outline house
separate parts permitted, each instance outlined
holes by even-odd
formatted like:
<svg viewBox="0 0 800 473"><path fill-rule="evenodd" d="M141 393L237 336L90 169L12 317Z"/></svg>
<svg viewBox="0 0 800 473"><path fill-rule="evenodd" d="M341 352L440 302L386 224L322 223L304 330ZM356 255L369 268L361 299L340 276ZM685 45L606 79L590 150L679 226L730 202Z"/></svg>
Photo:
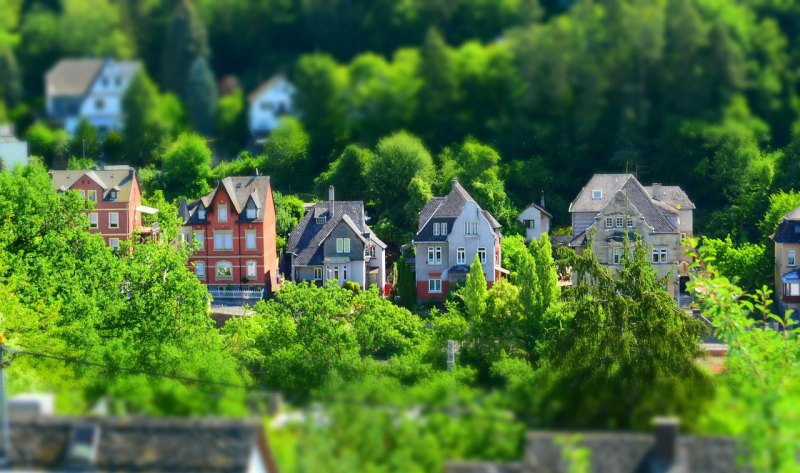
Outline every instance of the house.
<svg viewBox="0 0 800 473"><path fill-rule="evenodd" d="M787 310L800 310L800 267L797 260L800 253L800 206L784 216L775 233L770 236L774 243L775 264L774 273L775 289L779 312L784 315Z"/></svg>
<svg viewBox="0 0 800 473"><path fill-rule="evenodd" d="M295 88L284 75L277 75L263 83L248 96L249 108L248 116L251 135L257 138L263 138L276 127L281 115L293 113L293 96L295 92Z"/></svg>
<svg viewBox="0 0 800 473"><path fill-rule="evenodd" d="M0 125L0 169L11 169L17 165L24 165L28 164L28 145L26 141L21 141L15 136L11 125Z"/></svg>
<svg viewBox="0 0 800 473"><path fill-rule="evenodd" d="M642 186L633 174L595 174L569 206L572 221L573 237L569 245L579 252L586 248L590 231L594 232L592 249L601 264L612 270L619 268L626 236L629 241L641 239L651 247L651 262L659 277L671 276L666 289L675 297L685 293L685 286L688 281L687 265L688 255L682 245L683 238L693 236L693 211L696 207L680 187L657 184L648 187Z"/></svg>
<svg viewBox="0 0 800 473"><path fill-rule="evenodd" d="M55 123L63 126L70 134L74 134L81 119L87 120L102 136L114 130L121 130L124 125L124 116L122 108L123 98L133 78L141 66L140 61L117 61L113 59L61 59L46 75L46 105L48 117Z"/></svg>
<svg viewBox="0 0 800 473"><path fill-rule="evenodd" d="M477 255L483 265L484 275L489 287L506 272L501 266L500 225L490 213L480 207L455 178L450 193L444 197L433 197L420 212L418 222L418 230L413 242L416 250L415 268L418 300L444 300L452 286L464 282L471 265Z"/></svg>
<svg viewBox="0 0 800 473"><path fill-rule="evenodd" d="M142 214L156 214L158 210L141 205L141 189L135 169L126 165L107 166L100 170L79 170L49 171L53 187L59 194L71 191L77 192L89 202L93 203L93 208L87 210L90 225L89 232L102 234L109 246L113 248L119 247L120 241L127 240L137 233L143 236L151 236L154 230L143 225Z"/></svg>
<svg viewBox="0 0 800 473"><path fill-rule="evenodd" d="M613 472L618 473L661 473L665 472L698 473L731 473L751 471L738 463L741 452L739 440L732 437L719 437L680 435L678 420L671 418L655 418L653 434L604 432L559 432L537 431L528 432L525 439L525 453L522 461L505 463L470 461L446 462L445 473L565 473L574 470L566 459L571 452L583 451L588 457L588 472L597 473Z"/></svg>
<svg viewBox="0 0 800 473"><path fill-rule="evenodd" d="M295 281L313 281L319 285L323 285L332 280L341 285L348 281L356 282L362 287L377 286L382 292L386 282L385 260L386 244L381 241L366 223L367 219L362 201L336 201L333 186L329 186L329 201L314 204L308 208L303 219L289 235L288 249L291 259L291 279Z"/></svg>
<svg viewBox="0 0 800 473"><path fill-rule="evenodd" d="M4 466L3 471L47 471L52 472L75 471L180 471L277 473L277 467L265 434L262 422L256 419L151 418L139 417L62 417L29 415L10 418L10 465Z"/></svg>
<svg viewBox="0 0 800 473"><path fill-rule="evenodd" d="M543 233L548 235L552 216L544 207L544 196L542 196L539 205L532 203L521 212L518 217L518 221L522 224L525 229L525 242L528 243L535 239L539 239Z"/></svg>
<svg viewBox="0 0 800 473"><path fill-rule="evenodd" d="M189 259L189 263L197 277L205 284L216 299L232 298L239 299L257 298L271 294L277 286L277 268L275 210L270 177L253 176L225 177L208 195L188 204L182 200L179 212L184 224L181 233L183 242L195 242L195 248Z"/></svg>

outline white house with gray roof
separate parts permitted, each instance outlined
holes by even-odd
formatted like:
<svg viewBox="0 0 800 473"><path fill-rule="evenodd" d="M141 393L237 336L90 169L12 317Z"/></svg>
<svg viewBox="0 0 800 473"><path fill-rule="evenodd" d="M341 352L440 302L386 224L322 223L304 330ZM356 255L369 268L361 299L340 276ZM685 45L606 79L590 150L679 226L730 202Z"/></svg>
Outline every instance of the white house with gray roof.
<svg viewBox="0 0 800 473"><path fill-rule="evenodd" d="M651 262L661 278L669 275L670 281L666 289L675 296L684 291L688 277L686 273L688 258L682 243L683 238L693 235L693 211L696 207L680 187L657 184L645 187L631 174L595 174L572 202L569 209L572 217L573 238L569 245L579 251L587 247L590 230L594 232L592 249L600 262L612 270L618 269L621 259L626 236L630 241L642 239L651 247Z"/></svg>
<svg viewBox="0 0 800 473"><path fill-rule="evenodd" d="M505 270L501 268L500 225L488 211L482 209L455 178L450 193L444 197L434 197L428 202L419 215L418 229L414 242L416 253L415 263L418 300L444 300L451 287L465 281L470 265L477 256L483 265L484 275L489 286L499 279Z"/></svg>
<svg viewBox="0 0 800 473"><path fill-rule="evenodd" d="M101 136L115 130L121 130L124 125L122 105L123 98L133 78L141 66L140 61L118 61L110 59L62 59L46 75L46 105L48 116L53 122L63 126L71 135L75 132L81 119L85 119L96 129Z"/></svg>
<svg viewBox="0 0 800 473"><path fill-rule="evenodd" d="M540 204L532 203L521 212L518 217L518 221L522 224L525 229L525 242L529 243L534 239L538 239L544 234L548 234L550 230L550 224L553 216L545 209L544 196L541 197Z"/></svg>
<svg viewBox="0 0 800 473"><path fill-rule="evenodd" d="M335 201L334 189L332 185L329 189L329 201L316 203L309 207L303 219L289 235L288 249L291 259L291 279L295 281L312 281L321 286L333 280L342 285L348 281L356 282L364 288L376 285L382 292L386 282L385 260L386 244L381 241L366 223L363 201Z"/></svg>

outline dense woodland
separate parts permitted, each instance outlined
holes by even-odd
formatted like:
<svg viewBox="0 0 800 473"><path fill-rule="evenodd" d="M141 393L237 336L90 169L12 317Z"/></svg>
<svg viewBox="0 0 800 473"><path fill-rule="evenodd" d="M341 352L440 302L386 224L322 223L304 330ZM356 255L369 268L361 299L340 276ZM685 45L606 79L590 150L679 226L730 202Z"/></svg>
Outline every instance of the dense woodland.
<svg viewBox="0 0 800 473"><path fill-rule="evenodd" d="M769 313L770 296L760 289L770 278L772 260L768 237L785 213L799 205L800 104L798 100L800 5L780 0L461 0L318 0L304 1L118 0L0 0L0 121L12 121L42 162L0 174L0 330L11 347L56 358L16 354L7 373L13 391L55 390L61 412L85 413L99 400L109 400L112 413L246 415L276 392L310 414L307 421L271 434L286 471L441 471L445 458L519 459L525 428L649 429L652 415L678 414L686 431L740 435L750 448L746 460L759 472L798 471L793 459L800 448L800 342L795 331L753 330L758 321L787 322ZM272 301L257 303L254 315L215 329L207 314L208 293L186 267L186 253L164 242L131 245L115 253L86 231L85 203L73 194L54 194L45 168L87 167L97 160L138 166L148 204L159 208L164 234L177 235L176 198L201 196L222 176L260 171L271 175L277 188L278 233L285 237L302 212L302 203L335 184L339 199L364 199L377 234L396 247L410 240L420 208L430 196L445 192L454 176L504 224L503 263L511 277L487 290L478 264L443 309L420 310L409 301L407 265L397 262L397 300L381 299L376 292L286 284ZM723 373L713 374L696 362L702 326L684 314L654 277L642 243L632 244L616 276L601 267L590 252L580 256L563 249L555 260L546 238L527 247L515 233L516 210L544 194L559 226L568 226L567 205L592 173L627 171L644 181L682 185L697 206L695 232L713 237L687 243L699 246L695 284L703 308L731 349ZM59 58L89 55L141 59L146 66L125 96L126 128L102 138L84 123L73 138L44 121L43 75ZM251 149L246 129L246 93L279 71L296 84L298 117L284 119L261 149ZM556 285L556 268L569 266L578 282L562 294ZM445 370L447 340L462 344L454 371Z"/></svg>

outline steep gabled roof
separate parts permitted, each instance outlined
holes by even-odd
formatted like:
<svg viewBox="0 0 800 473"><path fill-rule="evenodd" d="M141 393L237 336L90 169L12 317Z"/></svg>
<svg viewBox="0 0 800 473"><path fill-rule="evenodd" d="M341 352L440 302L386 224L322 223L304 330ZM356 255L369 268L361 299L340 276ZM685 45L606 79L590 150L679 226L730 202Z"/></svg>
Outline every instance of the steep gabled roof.
<svg viewBox="0 0 800 473"><path fill-rule="evenodd" d="M666 233L674 233L678 231L676 227L667 219L655 204L653 200L641 184L632 176L631 176L618 192L623 192L627 198L645 220L647 224L651 226L655 232Z"/></svg>
<svg viewBox="0 0 800 473"><path fill-rule="evenodd" d="M263 218L263 201L270 189L270 176L231 176L222 179L217 187L209 193L197 200L192 202L187 205L188 216L186 223L197 221L195 215L200 203L207 209L211 207L215 196L218 191L223 188L230 197L234 208L237 214L241 214L248 202L252 197L257 209L257 216L255 220L257 221Z"/></svg>
<svg viewBox="0 0 800 473"><path fill-rule="evenodd" d="M633 175L631 174L595 174L577 196L570 205L569 212L598 212L604 208L613 197L619 189L621 189ZM596 189L602 192L601 198L596 200L592 198L592 194Z"/></svg>
<svg viewBox="0 0 800 473"><path fill-rule="evenodd" d="M531 208L538 210L542 214L552 218L552 214L549 212L543 207L535 203L531 203L521 212L519 213L521 214L526 210L530 209Z"/></svg>
<svg viewBox="0 0 800 473"><path fill-rule="evenodd" d="M285 75L281 74L277 74L272 77L266 81L262 83L252 92L248 96L248 101L252 103L258 99L261 95L273 87L277 85L282 82L289 82Z"/></svg>
<svg viewBox="0 0 800 473"><path fill-rule="evenodd" d="M430 229L430 221L435 220L447 223L450 230L455 219L461 215L467 202L472 202L476 204L474 200L458 181L454 178L451 190L446 197L432 197L420 213L418 221L418 230L414 241L433 241L443 238L436 238ZM478 206L481 213L488 222L493 232L497 233L497 231L501 226L491 214L487 211L482 209Z"/></svg>
<svg viewBox="0 0 800 473"><path fill-rule="evenodd" d="M771 237L772 240L777 243L781 243L800 244L800 206L785 215L783 218L776 231Z"/></svg>
<svg viewBox="0 0 800 473"><path fill-rule="evenodd" d="M287 247L289 252L294 254L294 264L300 266L318 265L322 264L322 251L324 242L336 226L342 221L349 226L363 242L368 238L385 249L385 244L375 237L374 233L370 227L366 225L364 213L364 205L362 201L334 201L333 216L330 215L330 202L322 202L314 204L306 213L303 219L290 234ZM316 223L317 217L325 217L325 223Z"/></svg>
<svg viewBox="0 0 800 473"><path fill-rule="evenodd" d="M85 95L105 62L101 59L89 59L62 59L51 68L46 74L45 80L46 84L46 95L51 97L60 96L70 96L79 97Z"/></svg>
<svg viewBox="0 0 800 473"><path fill-rule="evenodd" d="M117 190L117 202L125 202L129 201L131 192L136 175L134 168L127 166L115 166L100 170L61 170L49 171L54 190L58 191L71 188L78 180L85 176L93 180L104 189L103 199L108 198L108 195L111 190Z"/></svg>
<svg viewBox="0 0 800 473"><path fill-rule="evenodd" d="M686 210L693 210L697 208L680 186L667 186L661 185L660 188L660 192L658 196L654 195L654 189L658 188L659 186L652 185L650 186L644 186L650 196L654 198L654 200L661 202L673 209Z"/></svg>

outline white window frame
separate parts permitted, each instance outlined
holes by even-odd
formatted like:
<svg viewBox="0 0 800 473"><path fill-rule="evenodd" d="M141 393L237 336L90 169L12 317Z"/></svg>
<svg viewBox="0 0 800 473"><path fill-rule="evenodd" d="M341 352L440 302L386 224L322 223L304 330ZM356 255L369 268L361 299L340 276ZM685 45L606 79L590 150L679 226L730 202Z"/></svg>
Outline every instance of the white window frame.
<svg viewBox="0 0 800 473"><path fill-rule="evenodd" d="M322 280L323 276L323 272L324 272L322 267L314 267L314 280Z"/></svg>
<svg viewBox="0 0 800 473"><path fill-rule="evenodd" d="M107 215L109 215L109 228L119 228L119 214L116 212L111 212Z"/></svg>
<svg viewBox="0 0 800 473"><path fill-rule="evenodd" d="M433 235L435 236L439 236L440 234L440 225L438 222L434 222L436 223L433 223Z"/></svg>
<svg viewBox="0 0 800 473"><path fill-rule="evenodd" d="M617 217L616 218L616 228L623 228L625 222L623 217L619 216Z"/></svg>
<svg viewBox="0 0 800 473"><path fill-rule="evenodd" d="M96 203L97 201L97 191L95 190L88 190L87 193L87 198L88 200Z"/></svg>
<svg viewBox="0 0 800 473"><path fill-rule="evenodd" d="M664 264L668 263L667 258L668 253L666 248L653 248L651 255L651 264Z"/></svg>
<svg viewBox="0 0 800 473"><path fill-rule="evenodd" d="M466 264L466 256L465 247L458 247L457 250L457 254L456 263L459 264Z"/></svg>
<svg viewBox="0 0 800 473"><path fill-rule="evenodd" d="M247 229L244 233L245 233L245 249L249 250L253 250L257 249L257 234L256 230ZM250 244L252 241L252 245Z"/></svg>
<svg viewBox="0 0 800 473"><path fill-rule="evenodd" d="M376 257L376 245L372 244L369 248L369 256L373 258Z"/></svg>
<svg viewBox="0 0 800 473"><path fill-rule="evenodd" d="M628 217L627 220L627 227L630 228L634 228L635 226L635 221L633 217Z"/></svg>
<svg viewBox="0 0 800 473"><path fill-rule="evenodd" d="M447 232L448 227L448 223L444 222L440 224L440 227L441 235L447 235L448 231Z"/></svg>
<svg viewBox="0 0 800 473"><path fill-rule="evenodd" d="M198 244L199 244L198 249L200 250L204 250L205 248L205 239L204 232L201 230L193 230L194 241Z"/></svg>
<svg viewBox="0 0 800 473"><path fill-rule="evenodd" d="M621 248L612 248L611 251L611 259L612 265L616 266L621 264L621 261L623 253L623 249Z"/></svg>
<svg viewBox="0 0 800 473"><path fill-rule="evenodd" d="M227 222L228 220L228 211L227 204L225 203L218 203L217 206L217 220L220 222Z"/></svg>
<svg viewBox="0 0 800 473"><path fill-rule="evenodd" d="M205 279L206 275L206 267L205 262L199 261L194 262L195 275L200 279Z"/></svg>
<svg viewBox="0 0 800 473"><path fill-rule="evenodd" d="M429 286L428 291L430 293L441 293L442 291L442 283L441 279L429 279L428 282Z"/></svg>
<svg viewBox="0 0 800 473"><path fill-rule="evenodd" d="M214 240L214 251L233 251L233 235L232 231L228 230L216 230L213 232Z"/></svg>
<svg viewBox="0 0 800 473"><path fill-rule="evenodd" d="M92 212L89 214L89 218L90 228L99 228L99 217L97 212Z"/></svg>
<svg viewBox="0 0 800 473"><path fill-rule="evenodd" d="M477 254L481 263L485 265L486 259L486 248L484 247L479 247L477 250Z"/></svg>
<svg viewBox="0 0 800 473"><path fill-rule="evenodd" d="M601 200L602 198L602 189L596 189L592 190L592 200Z"/></svg>
<svg viewBox="0 0 800 473"><path fill-rule="evenodd" d="M428 253L427 264L432 265L438 265L442 264L442 246L428 246Z"/></svg>
<svg viewBox="0 0 800 473"><path fill-rule="evenodd" d="M524 225L526 229L535 229L535 220L533 219L527 219L525 220L524 221Z"/></svg>
<svg viewBox="0 0 800 473"><path fill-rule="evenodd" d="M465 222L465 235L468 236L476 236L478 233L478 222L476 221L469 221Z"/></svg>
<svg viewBox="0 0 800 473"><path fill-rule="evenodd" d="M344 281L348 281L348 265L343 265L342 268L342 280Z"/></svg>
<svg viewBox="0 0 800 473"><path fill-rule="evenodd" d="M253 260L250 260L246 261L246 277L251 278L256 278L257 276L257 261Z"/></svg>
<svg viewBox="0 0 800 473"><path fill-rule="evenodd" d="M216 279L221 279L225 280L229 279L233 280L233 266L231 262L225 260L221 260L216 263L215 268L215 273ZM222 275L219 270L224 267L230 268L230 275Z"/></svg>
<svg viewBox="0 0 800 473"><path fill-rule="evenodd" d="M787 286L787 291L785 295L792 297L795 297L800 296L800 283L790 283L785 285Z"/></svg>
<svg viewBox="0 0 800 473"><path fill-rule="evenodd" d="M336 253L350 253L351 248L350 245L350 238L336 238Z"/></svg>
<svg viewBox="0 0 800 473"><path fill-rule="evenodd" d="M109 247L116 250L117 249L119 248L119 238L109 238Z"/></svg>
<svg viewBox="0 0 800 473"><path fill-rule="evenodd" d="M613 223L613 217L606 217L605 222L605 228L613 228L614 221Z"/></svg>
<svg viewBox="0 0 800 473"><path fill-rule="evenodd" d="M787 251L787 266L792 267L796 266L796 250L794 249L790 249L788 250Z"/></svg>

